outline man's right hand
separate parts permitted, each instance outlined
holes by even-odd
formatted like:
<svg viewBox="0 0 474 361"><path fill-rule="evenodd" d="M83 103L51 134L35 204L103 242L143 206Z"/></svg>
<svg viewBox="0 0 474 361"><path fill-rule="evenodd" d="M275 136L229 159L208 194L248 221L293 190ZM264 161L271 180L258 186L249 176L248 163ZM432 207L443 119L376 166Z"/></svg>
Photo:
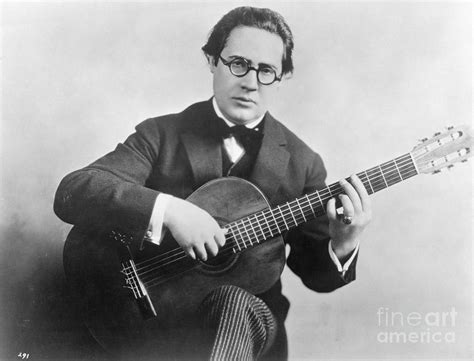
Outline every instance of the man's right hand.
<svg viewBox="0 0 474 361"><path fill-rule="evenodd" d="M205 261L211 256L217 255L219 248L225 244L225 230L220 228L217 222L206 211L187 201L174 197L169 201L164 214L163 222L172 234L174 238L187 254L194 259L198 258Z"/></svg>

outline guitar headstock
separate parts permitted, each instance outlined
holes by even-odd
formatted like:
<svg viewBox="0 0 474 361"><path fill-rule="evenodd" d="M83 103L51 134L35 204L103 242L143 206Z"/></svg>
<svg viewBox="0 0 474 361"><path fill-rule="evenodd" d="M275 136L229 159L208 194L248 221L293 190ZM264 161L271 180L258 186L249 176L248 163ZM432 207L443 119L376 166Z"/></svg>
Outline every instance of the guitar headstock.
<svg viewBox="0 0 474 361"><path fill-rule="evenodd" d="M468 158L473 155L472 148L474 141L472 135L472 130L465 125L454 127L448 127L446 131L437 133L431 138L427 138L421 139L422 143L414 147L411 153L419 173L438 173L444 168L448 169L454 166L454 163L461 162L466 162Z"/></svg>

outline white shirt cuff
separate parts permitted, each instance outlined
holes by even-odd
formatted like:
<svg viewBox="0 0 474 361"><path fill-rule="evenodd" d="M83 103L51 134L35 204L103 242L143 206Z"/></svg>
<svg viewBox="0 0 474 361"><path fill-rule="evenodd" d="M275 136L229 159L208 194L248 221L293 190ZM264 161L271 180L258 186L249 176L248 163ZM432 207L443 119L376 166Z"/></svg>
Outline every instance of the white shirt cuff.
<svg viewBox="0 0 474 361"><path fill-rule="evenodd" d="M341 275L344 276L346 272L349 268L354 259L358 252L359 248L359 242L357 242L357 245L354 250L351 257L342 265L341 264L334 251L333 250L332 245L332 241L331 239L328 243L328 249L330 257L336 266L339 272L343 274Z"/></svg>
<svg viewBox="0 0 474 361"><path fill-rule="evenodd" d="M164 216L165 211L169 201L173 196L164 193L160 193L156 198L149 225L148 229L146 233L145 240L146 240L155 244L160 245L160 244L165 233L163 224Z"/></svg>

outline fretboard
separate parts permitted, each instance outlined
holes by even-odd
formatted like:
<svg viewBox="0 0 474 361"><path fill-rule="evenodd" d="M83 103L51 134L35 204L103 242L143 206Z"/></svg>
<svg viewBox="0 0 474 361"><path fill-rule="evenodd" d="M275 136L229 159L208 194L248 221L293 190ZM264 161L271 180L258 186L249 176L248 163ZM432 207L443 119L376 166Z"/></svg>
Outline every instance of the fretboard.
<svg viewBox="0 0 474 361"><path fill-rule="evenodd" d="M234 240L235 244L233 251L237 253L283 233L301 224L326 214L326 203L332 198L344 193L342 188L338 182L319 190L273 208L269 208L233 222L225 226L229 229L228 236ZM357 174L364 185L369 195L419 174L409 152L397 158L366 170Z"/></svg>

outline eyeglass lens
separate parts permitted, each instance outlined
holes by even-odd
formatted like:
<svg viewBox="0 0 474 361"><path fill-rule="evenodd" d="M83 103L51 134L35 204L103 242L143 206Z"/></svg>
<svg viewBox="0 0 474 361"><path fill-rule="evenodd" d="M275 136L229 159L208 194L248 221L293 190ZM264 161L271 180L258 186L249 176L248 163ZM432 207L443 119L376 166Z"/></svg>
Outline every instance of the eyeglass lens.
<svg viewBox="0 0 474 361"><path fill-rule="evenodd" d="M261 67L257 69L251 67L245 59L241 58L237 58L226 64L229 65L231 72L236 76L244 76L252 69L256 70L257 74L257 78L260 83L267 85L273 83L277 78L276 74L272 68L268 67Z"/></svg>

